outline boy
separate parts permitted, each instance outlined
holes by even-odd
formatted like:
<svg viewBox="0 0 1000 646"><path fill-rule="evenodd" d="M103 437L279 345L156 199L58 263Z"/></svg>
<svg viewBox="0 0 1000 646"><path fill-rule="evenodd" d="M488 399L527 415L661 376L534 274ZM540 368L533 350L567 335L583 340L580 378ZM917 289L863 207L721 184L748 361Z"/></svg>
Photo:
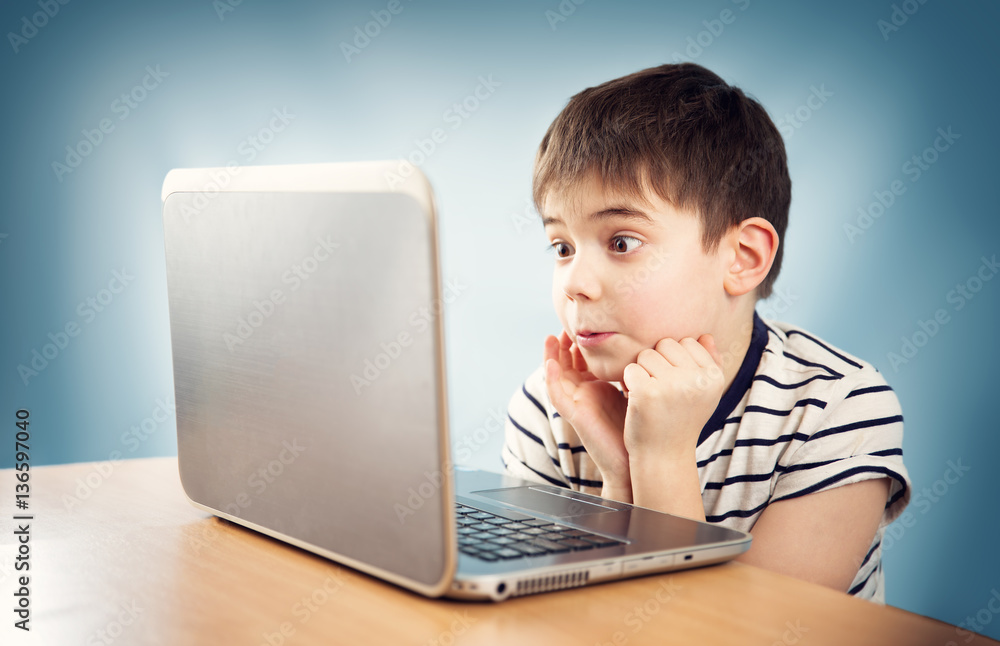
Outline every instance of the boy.
<svg viewBox="0 0 1000 646"><path fill-rule="evenodd" d="M573 97L544 135L535 161L532 196L555 254L553 297L563 333L545 340L543 363L510 401L502 458L507 471L516 475L753 533L753 545L739 560L884 602L881 541L886 525L899 515L909 500L910 484L902 459L902 416L896 396L874 367L788 324L760 320L755 311L756 299L768 297L779 271L791 190L782 138L761 106L708 70L692 63L651 68L587 89Z"/></svg>

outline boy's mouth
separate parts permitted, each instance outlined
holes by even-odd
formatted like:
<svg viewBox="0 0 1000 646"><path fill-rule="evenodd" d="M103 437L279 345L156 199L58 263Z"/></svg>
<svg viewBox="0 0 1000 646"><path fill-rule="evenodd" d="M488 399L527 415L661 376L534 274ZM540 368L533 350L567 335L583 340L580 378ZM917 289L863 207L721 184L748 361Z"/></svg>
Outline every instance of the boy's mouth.
<svg viewBox="0 0 1000 646"><path fill-rule="evenodd" d="M577 332L576 337L576 344L581 348L593 348L598 346L607 340L615 334L614 332L598 332L587 330L582 330Z"/></svg>

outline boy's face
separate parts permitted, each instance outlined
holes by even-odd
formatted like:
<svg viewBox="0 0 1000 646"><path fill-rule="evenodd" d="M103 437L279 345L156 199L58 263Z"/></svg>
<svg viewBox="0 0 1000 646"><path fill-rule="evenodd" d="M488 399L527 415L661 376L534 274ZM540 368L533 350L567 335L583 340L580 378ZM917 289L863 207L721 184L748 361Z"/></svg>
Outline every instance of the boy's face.
<svg viewBox="0 0 1000 646"><path fill-rule="evenodd" d="M621 381L625 367L636 360L639 352L665 338L680 339L715 332L731 305L722 283L728 264L721 244L714 253L705 253L701 242L702 226L696 215L678 210L649 190L644 202L605 191L595 175L566 191L548 194L543 205L543 224L554 251L553 302L565 332L580 349L593 375L605 381Z"/></svg>

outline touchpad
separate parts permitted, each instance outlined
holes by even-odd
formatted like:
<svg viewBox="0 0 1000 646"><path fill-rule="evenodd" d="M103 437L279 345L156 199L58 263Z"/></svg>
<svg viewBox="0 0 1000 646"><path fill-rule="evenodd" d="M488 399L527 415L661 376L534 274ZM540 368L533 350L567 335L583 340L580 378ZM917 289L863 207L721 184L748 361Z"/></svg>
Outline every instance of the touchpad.
<svg viewBox="0 0 1000 646"><path fill-rule="evenodd" d="M614 502L587 497L571 490L543 485L476 491L473 494L501 502L522 509L544 515L559 517L577 516L618 511L628 506L617 506Z"/></svg>

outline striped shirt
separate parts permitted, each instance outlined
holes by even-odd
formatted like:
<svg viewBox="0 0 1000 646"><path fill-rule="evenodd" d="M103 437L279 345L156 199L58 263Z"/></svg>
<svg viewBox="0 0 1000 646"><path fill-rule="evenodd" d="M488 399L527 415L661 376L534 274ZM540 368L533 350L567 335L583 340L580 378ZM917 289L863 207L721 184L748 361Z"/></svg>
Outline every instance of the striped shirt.
<svg viewBox="0 0 1000 646"><path fill-rule="evenodd" d="M734 380L700 434L696 455L706 521L749 532L768 504L864 480L888 477L891 483L881 523L848 593L884 603L885 587L881 561L881 543L887 525L899 516L909 501L911 485L902 460L903 419L897 397L876 368L786 323L761 320L755 313L751 344ZM599 495L602 487L601 475L573 428L559 416L548 399L542 367L537 368L510 401L501 458L507 471L512 475Z"/></svg>

